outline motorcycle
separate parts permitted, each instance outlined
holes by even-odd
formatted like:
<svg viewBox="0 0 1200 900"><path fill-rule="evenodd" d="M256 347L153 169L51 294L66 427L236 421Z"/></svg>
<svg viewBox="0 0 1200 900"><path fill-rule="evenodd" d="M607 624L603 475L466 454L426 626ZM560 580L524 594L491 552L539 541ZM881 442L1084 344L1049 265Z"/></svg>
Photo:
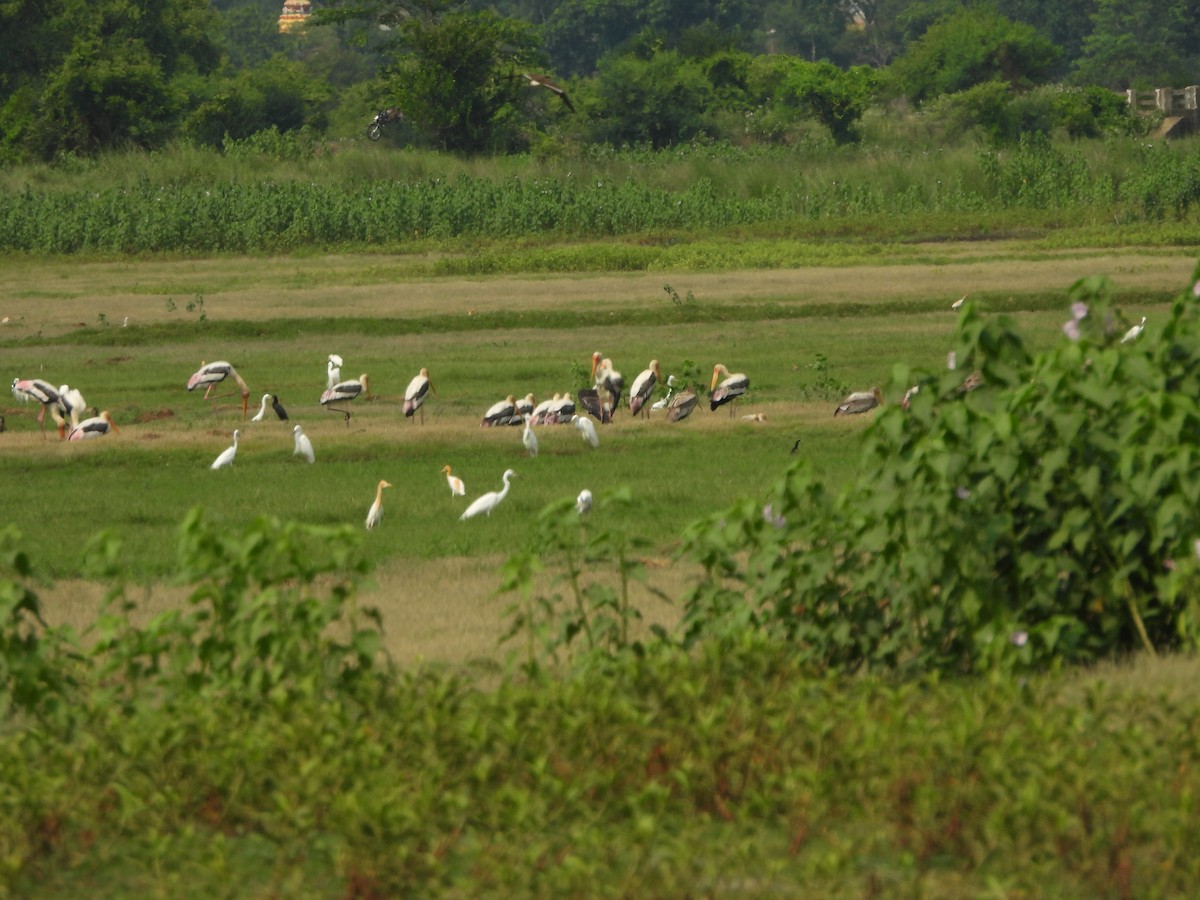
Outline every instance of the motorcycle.
<svg viewBox="0 0 1200 900"><path fill-rule="evenodd" d="M366 132L367 137L373 141L377 141L381 138L384 126L391 123L399 121L403 119L403 115L402 111L395 107L379 111L371 122L367 127Z"/></svg>

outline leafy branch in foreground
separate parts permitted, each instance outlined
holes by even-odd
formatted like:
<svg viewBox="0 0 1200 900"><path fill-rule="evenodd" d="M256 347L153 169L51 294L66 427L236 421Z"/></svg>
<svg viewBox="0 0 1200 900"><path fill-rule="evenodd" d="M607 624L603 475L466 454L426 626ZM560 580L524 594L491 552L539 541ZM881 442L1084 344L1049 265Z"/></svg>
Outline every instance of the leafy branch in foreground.
<svg viewBox="0 0 1200 900"><path fill-rule="evenodd" d="M863 477L839 493L828 493L804 466L792 469L764 503L747 501L690 529L687 549L707 573L686 599L683 642L730 641L747 628L795 642L802 657L827 667L963 672L1092 660L1136 649L1195 649L1200 643L1195 556L1200 523L1200 312L1195 288L1178 295L1166 320L1124 340L1131 323L1113 303L1113 287L1105 277L1076 282L1068 294L1073 307L1060 342L1048 353L1032 357L1009 319L986 319L969 304L959 317L953 368L915 378L898 365L888 392L894 399L916 387L907 404L890 403L864 434Z"/></svg>

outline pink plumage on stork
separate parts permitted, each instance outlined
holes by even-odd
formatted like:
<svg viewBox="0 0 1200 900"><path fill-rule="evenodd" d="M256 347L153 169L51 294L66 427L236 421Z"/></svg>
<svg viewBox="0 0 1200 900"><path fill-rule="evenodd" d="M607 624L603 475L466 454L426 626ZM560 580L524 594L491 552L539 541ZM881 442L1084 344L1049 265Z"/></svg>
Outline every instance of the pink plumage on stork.
<svg viewBox="0 0 1200 900"><path fill-rule="evenodd" d="M322 393L320 400L320 404L330 410L342 413L348 427L351 416L350 410L345 407L339 407L328 405L337 402L350 402L362 395L370 399L368 374L363 373L359 378L339 382Z"/></svg>
<svg viewBox="0 0 1200 900"><path fill-rule="evenodd" d="M235 382L241 395L242 404L243 422L247 416L250 391L245 381L236 370L228 361L221 360L210 363L202 363L200 368L190 376L186 387L189 392L200 386L205 386L204 400L215 400L222 395L213 395L212 391L219 384L231 377ZM213 409L214 415L216 411L216 405L214 401Z"/></svg>
<svg viewBox="0 0 1200 900"><path fill-rule="evenodd" d="M69 433L68 441L73 442L92 439L105 436L111 432L120 432L118 428L106 409L98 415L79 422Z"/></svg>
<svg viewBox="0 0 1200 900"><path fill-rule="evenodd" d="M419 374L411 380L406 390L403 408L405 417L411 418L419 409L421 422L423 425L423 405L429 393L434 391L427 368L421 368Z"/></svg>
<svg viewBox="0 0 1200 900"><path fill-rule="evenodd" d="M629 395L630 413L635 417L643 413L648 419L650 410L648 403L661 379L661 375L658 360L651 360L647 369L642 371L634 380L631 386Z"/></svg>
<svg viewBox="0 0 1200 900"><path fill-rule="evenodd" d="M27 403L31 398L42 405L37 420L44 438L45 434L44 419L47 409L59 402L59 393L57 388L42 379L14 379L11 387L14 397Z"/></svg>
<svg viewBox="0 0 1200 900"><path fill-rule="evenodd" d="M743 373L735 373L731 374L725 365L719 363L714 367L710 391L710 410L714 411L722 405L729 404L730 408L730 418L734 413L737 400L747 392L749 385L748 376Z"/></svg>

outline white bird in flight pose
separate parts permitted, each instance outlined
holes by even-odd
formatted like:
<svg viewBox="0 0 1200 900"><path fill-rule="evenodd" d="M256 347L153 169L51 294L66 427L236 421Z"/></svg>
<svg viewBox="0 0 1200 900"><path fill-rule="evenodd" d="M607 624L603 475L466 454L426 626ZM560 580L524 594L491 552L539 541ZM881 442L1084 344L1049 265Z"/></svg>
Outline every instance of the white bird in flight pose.
<svg viewBox="0 0 1200 900"><path fill-rule="evenodd" d="M293 428L294 440L294 451L293 455L301 455L310 463L315 463L315 454L313 446L310 439L303 431L301 426L298 424Z"/></svg>
<svg viewBox="0 0 1200 900"><path fill-rule="evenodd" d="M460 521L474 517L482 513L490 516L491 511L503 501L507 495L510 487L510 478L517 477L515 471L511 469L506 469L502 476L503 484L502 490L485 493L473 501L467 508L460 517Z"/></svg>
<svg viewBox="0 0 1200 900"><path fill-rule="evenodd" d="M239 431L234 429L233 436L233 442L231 446L227 448L215 459L210 468L215 470L231 466L234 461L237 452Z"/></svg>
<svg viewBox="0 0 1200 900"><path fill-rule="evenodd" d="M384 488L390 488L392 485L385 480L380 480L377 485L377 490L375 500L370 508L365 521L366 529L371 530L375 528L380 522L382 517L382 492Z"/></svg>

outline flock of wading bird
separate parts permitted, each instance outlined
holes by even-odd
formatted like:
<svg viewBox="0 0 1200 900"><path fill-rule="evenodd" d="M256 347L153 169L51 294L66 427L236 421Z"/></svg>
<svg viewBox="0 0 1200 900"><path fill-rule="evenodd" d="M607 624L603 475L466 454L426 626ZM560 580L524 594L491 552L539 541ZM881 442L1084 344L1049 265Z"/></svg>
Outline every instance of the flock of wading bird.
<svg viewBox="0 0 1200 900"><path fill-rule="evenodd" d="M599 434L593 421L607 425L624 400L631 416L648 418L652 410L664 410L668 422L685 420L699 404L699 396L692 384L682 385L672 374L664 384L657 359L635 377L625 394L625 379L599 351L592 355L591 388L579 390L574 399L570 393L558 394L535 405L533 393L517 400L512 394L488 408L480 420L480 427L523 426L521 442L531 457L538 454L538 439L533 426L572 424L592 448L600 447ZM92 417L81 419L87 405L79 391L64 384L57 388L42 379L13 379L12 392L19 400L41 404L37 420L45 438L44 417L48 411L57 424L60 440L77 441L100 437L119 430L108 411L92 410ZM203 364L187 379L188 392L204 387L204 398L214 404L222 397L240 395L243 421L249 414L250 388L231 363L223 360ZM320 396L319 405L342 414L348 427L352 414L351 403L360 398L371 400L369 376L365 373L354 379L341 379L342 357L330 353L326 367L326 388ZM711 412L728 405L730 418L735 414L737 401L749 390L749 377L743 373L731 373L724 364L715 364L707 399ZM422 368L406 387L403 404L404 416L424 420L424 404L434 390L427 368ZM459 520L490 514L506 497L516 472L507 468L502 476L502 489L480 495L466 507ZM864 413L882 402L878 387L868 392L852 392L835 410L834 415ZM265 393L251 422L263 421L270 409L279 420L288 421L289 415L276 394ZM382 519L384 489L393 485L381 479L364 524L372 530ZM315 463L314 446L299 424L293 426L294 454ZM219 454L209 467L214 470L230 467L236 459L240 429L233 430L231 445ZM453 496L466 496L465 485L448 464L442 469ZM577 496L576 507L581 516L591 508L593 494L585 489ZM663 399L650 403L660 383L668 390ZM233 392L219 392L231 382L237 387ZM761 413L742 417L763 422Z"/></svg>

